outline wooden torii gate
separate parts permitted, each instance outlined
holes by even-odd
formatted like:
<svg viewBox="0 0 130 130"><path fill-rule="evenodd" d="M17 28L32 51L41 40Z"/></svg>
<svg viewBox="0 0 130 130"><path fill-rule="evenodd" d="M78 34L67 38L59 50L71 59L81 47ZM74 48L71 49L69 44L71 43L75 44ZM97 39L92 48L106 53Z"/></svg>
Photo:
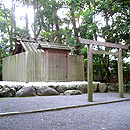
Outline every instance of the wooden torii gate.
<svg viewBox="0 0 130 130"><path fill-rule="evenodd" d="M107 42L100 42L92 40L80 38L78 38L78 39L81 45L82 44L86 44L88 49L88 64L87 69L88 73L87 77L88 75L88 101L91 102L93 101L93 82L92 84L93 80L93 62L92 64L93 57L93 53L95 54L99 54L114 55L118 57L118 74L119 90L119 97L122 98L124 97L123 79L123 75L122 62L122 49L128 49L129 46L127 45L116 44ZM116 52L101 51L97 50L93 50L92 47L93 45L100 46L108 47L111 48L115 48L119 50Z"/></svg>

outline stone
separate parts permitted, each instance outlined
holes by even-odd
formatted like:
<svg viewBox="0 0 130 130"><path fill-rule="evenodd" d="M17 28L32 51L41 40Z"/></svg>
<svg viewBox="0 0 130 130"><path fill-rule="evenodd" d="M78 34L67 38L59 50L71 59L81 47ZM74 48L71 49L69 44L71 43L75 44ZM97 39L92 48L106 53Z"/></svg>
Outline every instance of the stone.
<svg viewBox="0 0 130 130"><path fill-rule="evenodd" d="M124 84L124 92L126 93L130 93L130 84L129 83L125 83L127 84Z"/></svg>
<svg viewBox="0 0 130 130"><path fill-rule="evenodd" d="M67 90L74 90L78 87L77 86L76 84L69 84L71 85L67 85Z"/></svg>
<svg viewBox="0 0 130 130"><path fill-rule="evenodd" d="M108 92L108 86L104 83L100 83L98 89L99 87L99 92L103 93Z"/></svg>
<svg viewBox="0 0 130 130"><path fill-rule="evenodd" d="M108 91L111 91L118 92L118 84L116 83L107 83L108 89Z"/></svg>
<svg viewBox="0 0 130 130"><path fill-rule="evenodd" d="M31 87L33 87L36 91L40 86L39 85L35 86L37 85Z"/></svg>
<svg viewBox="0 0 130 130"><path fill-rule="evenodd" d="M6 96L8 97L14 97L16 93L16 92L15 88L12 88L11 86L9 95Z"/></svg>
<svg viewBox="0 0 130 130"><path fill-rule="evenodd" d="M39 87L36 91L37 95L40 96L46 96L55 95L59 95L59 93L54 89L47 86L43 86Z"/></svg>
<svg viewBox="0 0 130 130"><path fill-rule="evenodd" d="M99 83L93 83L93 92L98 92L99 90L98 89Z"/></svg>
<svg viewBox="0 0 130 130"><path fill-rule="evenodd" d="M79 90L68 90L64 92L64 95L78 95L83 93Z"/></svg>
<svg viewBox="0 0 130 130"><path fill-rule="evenodd" d="M130 91L125 92L129 94L130 94Z"/></svg>
<svg viewBox="0 0 130 130"><path fill-rule="evenodd" d="M67 90L68 86L69 85L58 85L56 89L59 93L63 93Z"/></svg>
<svg viewBox="0 0 130 130"><path fill-rule="evenodd" d="M4 87L0 89L0 97L11 97L15 96L16 92L15 88L10 88L9 86L5 85L6 86L2 86Z"/></svg>
<svg viewBox="0 0 130 130"><path fill-rule="evenodd" d="M60 93L61 96L64 96L64 93Z"/></svg>
<svg viewBox="0 0 130 130"><path fill-rule="evenodd" d="M0 89L4 88L2 87L4 86L0 85Z"/></svg>
<svg viewBox="0 0 130 130"><path fill-rule="evenodd" d="M83 93L87 93L87 84L79 84L78 86L77 84L76 90L79 90Z"/></svg>
<svg viewBox="0 0 130 130"><path fill-rule="evenodd" d="M29 87L22 87L18 92L17 90L16 97L25 97L32 96L36 96L36 94L35 89L31 86L27 86Z"/></svg>
<svg viewBox="0 0 130 130"><path fill-rule="evenodd" d="M18 91L25 86L19 85L14 85L16 86L12 85L14 86L10 86L16 89L16 91Z"/></svg>
<svg viewBox="0 0 130 130"><path fill-rule="evenodd" d="M59 86L57 85L51 85L47 86L49 87L56 90L56 88Z"/></svg>

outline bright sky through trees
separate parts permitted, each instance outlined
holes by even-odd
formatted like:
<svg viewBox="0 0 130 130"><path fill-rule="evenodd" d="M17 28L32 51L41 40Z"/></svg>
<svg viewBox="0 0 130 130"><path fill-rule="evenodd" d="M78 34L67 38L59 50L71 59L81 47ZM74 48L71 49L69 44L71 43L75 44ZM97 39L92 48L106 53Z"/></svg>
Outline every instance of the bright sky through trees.
<svg viewBox="0 0 130 130"><path fill-rule="evenodd" d="M19 26L21 28L25 27L25 18L27 9L26 6L22 6L21 4L17 4L15 8L15 14L17 26ZM31 7L29 7L28 11L29 25L29 29L32 36L33 36L33 34L31 26L34 21L34 19L33 8ZM66 8L61 8L57 13L60 18L65 18L66 13L70 10ZM7 8L11 8L12 3L11 0L4 0L2 1L3 3ZM100 15L96 15L98 16L95 16L95 21L102 21L100 25L99 23L99 26L104 26L105 24L103 21L102 17ZM106 41L102 38L98 37L98 41ZM77 27L79 26L77 22L76 25L77 23ZM70 26L71 28L73 27L71 26ZM64 27L64 24L63 25Z"/></svg>

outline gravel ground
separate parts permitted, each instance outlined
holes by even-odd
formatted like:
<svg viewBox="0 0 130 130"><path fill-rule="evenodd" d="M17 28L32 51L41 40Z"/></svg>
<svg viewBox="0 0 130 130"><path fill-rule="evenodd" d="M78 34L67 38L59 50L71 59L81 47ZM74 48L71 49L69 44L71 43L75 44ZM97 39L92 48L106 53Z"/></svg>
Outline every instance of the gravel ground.
<svg viewBox="0 0 130 130"><path fill-rule="evenodd" d="M109 104L100 105L96 106L92 106L80 108L69 109L57 111L45 112L43 113L27 114L10 116L0 117L0 130L130 130L130 101L126 101L122 102ZM13 100L12 98L11 101Z"/></svg>
<svg viewBox="0 0 130 130"><path fill-rule="evenodd" d="M20 98L16 97L12 98L0 98L0 113L13 112L19 111L20 112L32 110L44 109L46 108L61 107L65 106L80 105L94 103L102 102L107 101L111 101L120 99L118 93L94 93L93 98L94 96L94 102L87 102L87 94L78 95L68 96L44 96L28 97ZM127 98L130 98L130 94L125 94L126 99Z"/></svg>

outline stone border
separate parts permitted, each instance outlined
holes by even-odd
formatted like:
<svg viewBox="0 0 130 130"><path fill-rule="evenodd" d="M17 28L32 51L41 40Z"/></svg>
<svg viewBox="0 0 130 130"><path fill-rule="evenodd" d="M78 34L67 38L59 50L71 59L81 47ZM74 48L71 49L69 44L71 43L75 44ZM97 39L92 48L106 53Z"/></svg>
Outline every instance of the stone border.
<svg viewBox="0 0 130 130"><path fill-rule="evenodd" d="M124 98L126 99L122 99L109 101L100 102L87 104L79 105L68 106L58 107L44 109L34 110L20 112L16 112L18 111L14 112L0 113L0 117L7 116L18 115L25 114L38 113L43 112L56 111L69 109L76 108L87 107L91 106L100 105L112 103L114 103L126 101L130 101L130 98Z"/></svg>
<svg viewBox="0 0 130 130"><path fill-rule="evenodd" d="M37 96L56 95L75 95L84 93L88 93L87 92L88 83L86 82L81 81L79 82L47 82L49 83L43 82L33 82L28 83L22 82L21 83L17 82L0 82L0 97L19 97L34 96L39 95ZM104 93L108 91L108 86L104 83L97 82L93 82L93 91L95 92L99 92Z"/></svg>
<svg viewBox="0 0 130 130"><path fill-rule="evenodd" d="M21 82L3 81L1 81L0 84L0 97L20 97L37 96L35 95L39 96L62 95L75 95L85 93L89 92L88 91L88 82L82 81L64 82L28 82L30 83ZM107 83L93 82L93 92L99 92L103 93L110 92L118 92L118 84L113 83ZM130 87L125 85L124 86L124 92L126 93L130 93Z"/></svg>

